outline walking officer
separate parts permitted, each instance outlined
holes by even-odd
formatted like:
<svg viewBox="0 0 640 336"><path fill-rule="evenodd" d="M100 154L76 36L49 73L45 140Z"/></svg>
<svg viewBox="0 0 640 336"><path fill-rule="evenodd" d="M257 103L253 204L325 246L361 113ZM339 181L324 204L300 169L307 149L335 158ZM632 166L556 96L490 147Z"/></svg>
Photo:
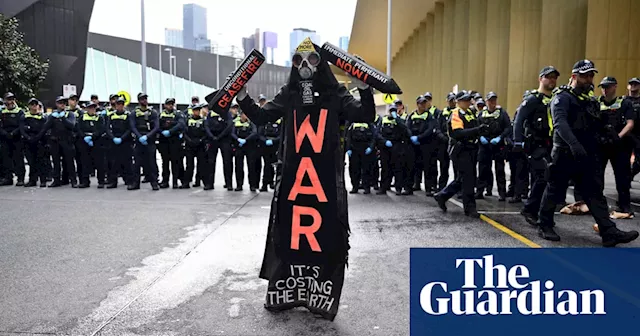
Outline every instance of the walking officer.
<svg viewBox="0 0 640 336"><path fill-rule="evenodd" d="M410 139L416 154L416 163L414 167L414 186L413 190L420 190L420 186L421 174L424 173L425 185L425 190L428 197L433 196L434 191L437 186L437 175L432 174L437 161L437 139L435 135L437 128L437 115L440 113L435 106L431 106L432 95L428 92L428 96L418 96L416 100L417 109L411 113L407 120L407 127L411 133Z"/></svg>
<svg viewBox="0 0 640 336"><path fill-rule="evenodd" d="M158 113L153 108L148 106L148 95L145 93L139 93L137 97L139 104L134 111L129 117L131 130L135 139L134 148L134 155L133 174L131 183L127 189L130 190L136 190L140 189L140 169L143 168L146 180L150 182L153 191L159 190L158 179L158 174L156 162L156 141L159 130L159 126Z"/></svg>
<svg viewBox="0 0 640 336"><path fill-rule="evenodd" d="M218 151L221 154L223 167L223 175L226 187L229 191L233 190L232 184L233 168L233 152L231 146L231 133L234 126L234 119L230 111L225 117L212 110L211 109L205 121L205 131L207 135L207 141L209 146L207 151L208 163L211 168L210 188L214 189ZM237 110L237 103L233 103L231 110ZM208 108L205 105L204 109Z"/></svg>
<svg viewBox="0 0 640 336"><path fill-rule="evenodd" d="M4 173L4 176L0 176L0 185L6 186L13 185L13 175L17 175L17 181L16 186L24 186L25 169L24 162L24 148L19 125L25 111L16 105L16 98L14 94L9 92L4 95L4 101L5 107L0 113L0 146L2 149L1 165L4 167L0 170Z"/></svg>
<svg viewBox="0 0 640 336"><path fill-rule="evenodd" d="M627 88L628 92L624 99L629 101L633 107L634 113L636 116L636 124L640 122L640 78L634 77L629 80ZM636 126L634 124L634 129L632 130L634 135L634 154L635 158L632 167L632 180L640 171L640 125Z"/></svg>
<svg viewBox="0 0 640 336"><path fill-rule="evenodd" d="M474 218L479 218L474 197L474 190L476 182L476 167L478 151L478 138L482 135L488 134L489 125L480 123L470 109L471 101L471 95L463 91L456 95L457 104L457 108L452 111L448 124L448 131L451 139L450 148L450 156L458 170L458 175L456 179L450 183L442 190L434 195L435 200L443 211L447 211L446 201L462 190L462 199L465 215Z"/></svg>
<svg viewBox="0 0 640 336"><path fill-rule="evenodd" d="M396 106L391 106L388 111L388 115L381 118L379 131L375 134L380 149L381 171L381 184L377 195L384 195L391 187L392 177L395 181L396 195L408 195L413 192L412 187L413 179L410 173L413 160L413 150L410 146L410 140L411 134L402 119L398 116Z"/></svg>
<svg viewBox="0 0 640 336"><path fill-rule="evenodd" d="M167 98L165 102L165 108L161 113L159 117L160 130L162 135L159 137L158 146L158 151L160 152L162 160L162 181L160 185L162 189L169 187L169 179L172 178L172 185L174 190L179 188L178 182L184 173L182 139L182 132L185 127L185 122L183 114L174 108L175 102L175 98Z"/></svg>
<svg viewBox="0 0 640 336"><path fill-rule="evenodd" d="M630 193L631 181L631 171L629 163L634 144L631 133L634 127L634 121L636 117L631 102L623 97L616 97L617 81L614 77L604 77L600 83L602 94L599 98L601 118L605 125L605 129L600 135L600 146L599 150L600 160L600 175L602 186L604 186L605 172L607 164L610 160L614 172L615 182L618 195L616 218L632 218Z"/></svg>
<svg viewBox="0 0 640 336"><path fill-rule="evenodd" d="M542 197L547 181L545 174L550 158L552 147L552 129L553 123L549 108L549 104L559 76L559 71L552 66L547 66L540 71L538 79L539 83L538 90L528 91L519 107L514 123L514 141L513 152L518 153L523 153L527 156L530 169L531 181L530 193L521 212L528 223L536 225Z"/></svg>
<svg viewBox="0 0 640 336"><path fill-rule="evenodd" d="M475 197L479 199L483 198L482 192L489 186L488 182L491 178L491 163L495 163L495 169L496 182L498 187L499 201L506 201L505 157L506 153L505 148L505 140L511 133L511 124L510 119L507 113L501 106L497 105L497 100L498 96L493 92L489 92L486 97L486 102L487 106L480 112L479 122L488 126L488 130L487 134L480 137L480 146L478 154L479 180L478 186Z"/></svg>
<svg viewBox="0 0 640 336"><path fill-rule="evenodd" d="M28 103L29 109L23 116L20 121L20 130L24 143L26 157L29 165L29 180L24 187L35 187L39 178L40 180L40 187L46 187L47 173L48 173L47 164L47 160L46 142L44 138L46 118L39 109L40 102L36 98L31 98Z"/></svg>
<svg viewBox="0 0 640 336"><path fill-rule="evenodd" d="M371 194L370 190L372 183L372 176L371 172L375 158L373 152L375 141L375 129L373 123L351 123L347 129L346 138L346 143L347 155L349 158L349 171L352 187L351 194L357 194L360 187L360 183L362 180L362 186L364 190L364 194Z"/></svg>
<svg viewBox="0 0 640 336"><path fill-rule="evenodd" d="M572 72L570 84L557 89L550 104L553 121L553 148L548 173L549 179L542 199L538 222L539 227L538 232L541 238L558 242L560 238L554 230L554 214L557 204L562 201L566 193L569 179L573 180L577 189L581 191L582 196L597 224L603 246L612 247L620 243L627 243L636 239L639 235L637 231L622 231L617 228L615 223L610 219L606 200L598 176L598 156L592 153L597 153L598 145L598 134L603 126L600 119L600 105L597 100L589 95L594 75L597 71L593 62L586 60L582 60L575 63Z"/></svg>
<svg viewBox="0 0 640 336"><path fill-rule="evenodd" d="M67 99L61 96L56 99L57 110L51 113L45 124L45 129L50 132L48 141L53 163L53 181L48 187L58 187L67 183L66 176L64 181L61 180L63 166L67 173L73 188L77 188L77 179L76 170L74 164L74 156L75 152L74 143L74 133L76 122L75 114L66 110Z"/></svg>
<svg viewBox="0 0 640 336"><path fill-rule="evenodd" d="M235 149L235 172L237 185L234 191L242 191L244 180L244 158L246 157L248 172L249 183L251 191L256 191L259 183L259 177L253 167L255 167L257 158L256 143L258 137L256 125L248 119L244 112L240 111L240 117L234 123L234 127L231 134L233 140L232 145Z"/></svg>
<svg viewBox="0 0 640 336"><path fill-rule="evenodd" d="M110 189L117 188L118 175L122 177L126 185L132 184L132 167L133 143L131 135L131 127L129 119L129 113L124 110L125 99L119 96L116 101L116 110L107 119L106 133L111 142L108 156L110 162L107 180L108 184L105 188Z"/></svg>
<svg viewBox="0 0 640 336"><path fill-rule="evenodd" d="M456 108L455 95L452 91L446 96L447 106L442 110L438 116L438 127L436 131L436 135L438 140L437 157L439 164L438 192L440 191L448 184L449 176L450 159L448 151L449 140L448 129L448 121L452 111ZM454 175L457 174L454 168Z"/></svg>
<svg viewBox="0 0 640 336"><path fill-rule="evenodd" d="M275 190L275 169L273 165L277 160L277 152L280 144L282 133L282 117L276 121L267 123L263 126L258 127L259 140L261 145L260 155L264 161L262 186L260 191L268 191L268 187Z"/></svg>
<svg viewBox="0 0 640 336"><path fill-rule="evenodd" d="M209 161L207 157L207 134L205 130L205 120L201 114L203 104L192 106L192 113L187 122L187 127L184 133L186 160L186 168L181 187L183 189L188 189L193 179L195 166L194 162L197 158L197 173L202 179L204 185L204 189L208 190L212 189L211 172Z"/></svg>
<svg viewBox="0 0 640 336"><path fill-rule="evenodd" d="M104 145L99 142L104 141L103 135L106 131L106 123L105 118L97 114L97 104L91 101L86 107L86 111L83 112L78 119L76 128L77 136L76 144L77 152L81 165L78 170L80 183L79 188L88 188L90 185L90 176L94 169L97 170L97 178L98 184L103 186L106 178L106 163L104 160Z"/></svg>

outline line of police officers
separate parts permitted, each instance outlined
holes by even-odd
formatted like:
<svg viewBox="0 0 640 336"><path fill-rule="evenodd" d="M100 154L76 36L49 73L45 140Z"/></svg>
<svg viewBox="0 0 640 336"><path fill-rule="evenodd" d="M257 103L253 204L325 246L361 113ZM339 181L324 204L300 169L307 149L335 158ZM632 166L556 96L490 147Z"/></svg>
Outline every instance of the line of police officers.
<svg viewBox="0 0 640 336"><path fill-rule="evenodd" d="M199 104L198 97L192 97L192 103L184 113L175 108L175 98L166 99L163 110L158 112L148 105L148 96L143 93L138 94L139 105L131 111L126 111L124 98L111 94L108 106L101 107L95 94L82 110L78 105L78 96L58 97L56 101L57 109L47 115L40 101L30 98L26 112L17 105L15 95L6 92L0 114L0 186L12 185L16 176L16 186L35 187L39 181L41 186L57 187L70 184L74 188L89 188L91 175L96 177L99 188L117 188L120 177L131 191L140 189L142 168L145 176L144 182L149 182L153 190L170 187L188 190L195 178L194 187L199 187L201 181L205 190L214 189L216 160L219 151L222 157L225 189L240 191L244 183L244 165L246 157L250 190L258 190L261 172L263 176L261 191L267 191L269 187L274 188L276 154L281 135L281 120L259 128L249 121L235 103L231 108L229 116L222 116L213 111L208 111L207 104ZM161 177L159 182L156 149L162 158ZM29 165L29 175L26 183L25 156ZM236 189L232 187L235 162ZM260 104L266 103L266 97L260 96Z"/></svg>

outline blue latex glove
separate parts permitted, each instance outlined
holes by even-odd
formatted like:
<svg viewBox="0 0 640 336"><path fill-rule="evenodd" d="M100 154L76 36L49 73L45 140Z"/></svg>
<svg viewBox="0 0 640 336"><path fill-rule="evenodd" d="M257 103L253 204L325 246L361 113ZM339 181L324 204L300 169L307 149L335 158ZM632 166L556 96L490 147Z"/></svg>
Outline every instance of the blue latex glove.
<svg viewBox="0 0 640 336"><path fill-rule="evenodd" d="M238 142L241 148L246 142L246 140L244 139L239 138L238 141Z"/></svg>
<svg viewBox="0 0 640 336"><path fill-rule="evenodd" d="M392 142L388 140L385 142L385 146L390 148L391 146L392 148Z"/></svg>
<svg viewBox="0 0 640 336"><path fill-rule="evenodd" d="M352 150L349 150L345 153L349 156L347 157L351 157L352 153Z"/></svg>
<svg viewBox="0 0 640 336"><path fill-rule="evenodd" d="M181 132L179 135L180 140L181 139L183 138L183 134Z"/></svg>
<svg viewBox="0 0 640 336"><path fill-rule="evenodd" d="M93 141L89 141L88 144L90 147L93 147L94 145Z"/></svg>
<svg viewBox="0 0 640 336"><path fill-rule="evenodd" d="M418 137L416 136L411 136L410 139L414 145L418 145L419 144Z"/></svg>
<svg viewBox="0 0 640 336"><path fill-rule="evenodd" d="M499 137L494 138L490 141L491 143L491 144L495 145L499 144L501 140L501 136L497 136Z"/></svg>
<svg viewBox="0 0 640 336"><path fill-rule="evenodd" d="M486 145L487 144L489 143L487 139L483 136L481 136L480 139L481 143Z"/></svg>
<svg viewBox="0 0 640 336"><path fill-rule="evenodd" d="M168 130L164 130L166 131L162 131L161 134L166 137L169 137L170 135L170 131Z"/></svg>
<svg viewBox="0 0 640 336"><path fill-rule="evenodd" d="M395 112L391 112L392 119L393 117L394 119L397 118L397 113Z"/></svg>
<svg viewBox="0 0 640 336"><path fill-rule="evenodd" d="M104 116L108 113L105 111L101 111L97 114Z"/></svg>
<svg viewBox="0 0 640 336"><path fill-rule="evenodd" d="M140 143L145 144L143 145L147 145L147 139L148 139L147 135L144 135L142 136L138 139Z"/></svg>
<svg viewBox="0 0 640 336"><path fill-rule="evenodd" d="M58 116L58 112L53 112L49 115L52 117L57 118Z"/></svg>
<svg viewBox="0 0 640 336"><path fill-rule="evenodd" d="M265 143L267 146L271 146L273 145L273 141L270 139L269 139L265 141Z"/></svg>
<svg viewBox="0 0 640 336"><path fill-rule="evenodd" d="M118 145L122 143L122 142L121 138L114 138L113 140L114 144Z"/></svg>
<svg viewBox="0 0 640 336"><path fill-rule="evenodd" d="M366 148L365 153L365 155L368 155L372 153L372 149L370 148Z"/></svg>
<svg viewBox="0 0 640 336"><path fill-rule="evenodd" d="M86 136L85 135L84 140L88 145L92 140L92 137L90 136Z"/></svg>

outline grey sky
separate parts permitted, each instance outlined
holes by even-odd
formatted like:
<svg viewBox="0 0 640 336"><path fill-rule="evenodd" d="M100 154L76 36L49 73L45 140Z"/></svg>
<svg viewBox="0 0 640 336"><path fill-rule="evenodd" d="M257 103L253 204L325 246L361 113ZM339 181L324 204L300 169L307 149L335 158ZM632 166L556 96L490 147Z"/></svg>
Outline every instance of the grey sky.
<svg viewBox="0 0 640 336"><path fill-rule="evenodd" d="M195 3L208 9L208 36L212 41L219 41L223 53L229 52L231 44L241 48L241 39L255 32L255 28L278 33L278 49L275 54L275 62L281 64L288 59L289 35L293 28L301 27L316 30L323 41L337 44L340 36L349 36L357 0L326 0L318 1L272 0L145 0L147 41L155 43L164 43L164 28L182 28L182 5L186 3ZM139 40L141 35L140 22L140 2L136 0L96 0L90 27L91 32Z"/></svg>

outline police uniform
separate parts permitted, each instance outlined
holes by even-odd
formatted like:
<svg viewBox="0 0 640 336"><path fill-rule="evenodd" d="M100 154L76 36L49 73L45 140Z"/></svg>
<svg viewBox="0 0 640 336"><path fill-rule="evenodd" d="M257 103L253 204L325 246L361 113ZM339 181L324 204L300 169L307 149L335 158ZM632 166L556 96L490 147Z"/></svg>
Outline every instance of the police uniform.
<svg viewBox="0 0 640 336"><path fill-rule="evenodd" d="M489 126L486 124L481 124L476 116L472 113L470 109L464 110L458 107L451 112L451 116L448 123L448 132L451 140L450 145L450 155L458 172L458 177L434 196L439 205L442 210L446 211L446 201L462 190L462 198L465 215L472 217L478 217L474 195L474 191L476 180L476 166L478 151L478 139L481 134L484 134ZM456 97L458 101L471 101L471 96L465 92L460 92Z"/></svg>
<svg viewBox="0 0 640 336"><path fill-rule="evenodd" d="M130 190L136 190L140 188L140 169L143 168L146 180L150 182L153 191L159 190L158 181L158 174L156 162L156 142L160 128L159 126L158 113L152 107L146 106L137 106L132 114L130 114L130 126L135 139L134 150L134 158L132 182L128 188ZM138 94L138 101L147 97L144 93Z"/></svg>
<svg viewBox="0 0 640 336"><path fill-rule="evenodd" d="M414 190L419 190L420 186L421 174L424 174L425 184L425 189L427 196L432 196L437 186L437 171L436 165L437 161L437 141L436 134L438 126L437 121L437 117L440 112L435 106L431 106L429 109L420 113L418 110L413 111L407 119L407 126L412 135L411 139L416 156L416 163L414 166ZM431 100L430 93L428 97L423 96L419 96L416 101L419 104ZM434 175L434 167L436 171Z"/></svg>
<svg viewBox="0 0 640 336"><path fill-rule="evenodd" d="M106 134L111 142L108 155L110 162L107 180L109 189L117 187L118 176L122 176L124 181L128 185L132 183L132 167L133 141L131 135L131 127L129 119L130 114L126 111L121 112L117 111L113 113L107 118ZM116 105L124 104L124 98L118 98Z"/></svg>
<svg viewBox="0 0 640 336"><path fill-rule="evenodd" d="M449 138L448 133L448 121L454 108L448 106L443 109L437 117L438 121L438 128L436 132L436 136L438 140L437 158L439 165L438 191L442 190L448 183L449 177L450 159L448 151ZM447 95L447 102L455 100L455 96L452 92ZM457 174L454 168L454 178Z"/></svg>
<svg viewBox="0 0 640 336"><path fill-rule="evenodd" d="M506 111L502 107L497 106L494 111L489 111L486 106L479 114L479 123L484 124L488 126L488 130L486 135L481 136L480 140L481 142L478 154L478 167L479 171L478 182L478 186L475 197L482 198L482 192L488 188L492 173L491 168L492 161L496 167L494 167L499 196L499 201L506 201L505 155L506 156L505 140L511 133L511 125L509 117ZM491 92L487 94L487 100L498 98L495 93Z"/></svg>
<svg viewBox="0 0 640 336"><path fill-rule="evenodd" d="M397 115L397 108L393 106L389 110L389 115L385 116L381 118L378 132L376 132L377 143L380 150L381 172L381 182L379 191L376 194L380 195L385 194L391 187L392 178L395 178L396 195L401 195L404 188L404 193L408 195L413 192L412 187L413 180L410 173L413 159L413 151L410 145L410 138L411 134L406 126L405 122Z"/></svg>
<svg viewBox="0 0 640 336"><path fill-rule="evenodd" d="M553 230L554 222L553 218L557 203L565 197L570 177L574 181L576 188L580 189L585 202L598 225L603 245L609 247L635 240L639 236L637 231L624 232L616 228L615 223L610 219L607 204L597 175L599 167L597 151L598 147L598 134L603 126L600 120L600 106L596 99L590 96L585 92L567 85L557 89L550 105L553 122L553 148L548 172L549 180L542 199L538 222L539 227L538 232L544 239L557 241L561 239ZM572 72L580 77L596 72L593 62L586 60L581 60L574 65Z"/></svg>
<svg viewBox="0 0 640 336"><path fill-rule="evenodd" d="M170 176L172 180L173 189L179 188L178 181L184 174L182 138L182 132L185 127L185 122L183 114L177 110L173 110L169 111L165 109L161 113L159 117L160 131L162 135L159 136L158 149L162 158L162 181L159 188L168 188ZM170 98L165 101L165 104L174 104L176 99Z"/></svg>
<svg viewBox="0 0 640 336"><path fill-rule="evenodd" d="M365 194L369 194L372 182L371 171L375 157L373 151L375 147L374 144L376 131L373 123L351 123L347 129L346 138L346 147L349 158L349 170L351 182L353 187L350 193L357 193L360 186L360 182L362 179L362 185Z"/></svg>
<svg viewBox="0 0 640 336"><path fill-rule="evenodd" d="M47 175L48 171L47 166L47 160L46 141L44 137L45 131L46 116L36 110L35 112L27 111L20 120L20 130L23 139L27 161L29 165L29 180L24 187L31 187L35 186L39 178L40 180L40 187L46 187ZM29 105L40 103L35 99L30 99Z"/></svg>
<svg viewBox="0 0 640 336"><path fill-rule="evenodd" d="M192 113L186 122L187 127L184 133L186 160L186 168L184 177L182 184L182 188L189 188L191 182L193 178L195 165L193 160L197 159L197 172L205 186L205 189L209 190L212 184L211 180L212 176L209 159L207 157L207 148L209 145L207 141L207 134L205 128L205 121L204 117L200 115L196 115L194 111L200 111L203 106L198 104L192 108Z"/></svg>
<svg viewBox="0 0 640 336"><path fill-rule="evenodd" d="M104 185L106 178L106 165L104 151L105 147L102 143L104 140L103 136L106 132L106 122L104 118L98 114L91 115L85 111L79 117L77 123L77 139L75 143L81 165L78 170L80 183L79 188L86 188L90 186L90 176L94 169L97 171L97 176L98 185ZM97 108L96 103L92 103L87 106Z"/></svg>
<svg viewBox="0 0 640 336"><path fill-rule="evenodd" d="M76 121L75 113L64 110L55 110L46 121L45 128L49 133L48 139L53 165L53 183L48 187L58 187L68 182L70 178L72 187L77 187L77 177L74 162L75 149L74 146L74 133ZM62 97L58 97L56 102L66 102L66 98ZM63 166L68 178L65 175L62 181L62 170Z"/></svg>
<svg viewBox="0 0 640 336"><path fill-rule="evenodd" d="M605 171L608 162L610 161L614 174L616 187L618 194L618 211L627 214L631 214L631 201L630 197L631 177L631 169L629 163L634 144L630 135L621 138L617 135L625 128L627 121L635 119L632 103L622 97L617 97L611 101L607 101L605 97L599 97L601 118L606 127L600 135L600 176L602 185L604 186ZM616 79L612 77L605 77L602 81L599 86L606 87L610 85L617 85Z"/></svg>
<svg viewBox="0 0 640 336"><path fill-rule="evenodd" d="M7 105L0 113L0 147L2 147L2 152L1 163L3 176L0 176L1 181L0 185L13 185L13 174L17 175L17 186L23 186L25 174L24 157L24 148L19 126L20 120L23 116L25 112L15 104L15 96L11 93L7 93L4 97L5 103L9 98L14 100L14 106L10 109Z"/></svg>
<svg viewBox="0 0 640 336"><path fill-rule="evenodd" d="M525 96L514 119L514 152L524 152L527 158L531 177L530 192L521 213L530 224L536 224L541 201L547 182L545 173L549 162L552 146L552 131L553 123L549 108L552 97L536 90L530 90ZM554 67L544 67L540 73L540 77L555 73L560 74Z"/></svg>
<svg viewBox="0 0 640 336"><path fill-rule="evenodd" d="M625 100L628 100L632 105L635 116L635 121L633 131L632 129L634 144L634 150L633 150L635 158L632 167L632 180L640 171L640 95L636 96L631 96L632 92L629 92L629 95L625 96ZM635 86L640 85L640 78L634 77L629 80L628 83L631 86Z"/></svg>
<svg viewBox="0 0 640 336"><path fill-rule="evenodd" d="M83 170L81 156L78 146L75 145L77 138L76 133L77 129L77 123L79 120L79 118L83 111L78 105L72 108L69 106L66 107L66 111L70 114L74 114L73 115L76 121L76 128L74 128L73 137L74 151L74 155L76 175L80 176L79 175L79 171ZM62 168L62 185L66 184L69 179L69 173L64 165ZM77 104L79 97L75 94L73 94L67 99L75 99ZM88 168L91 170L91 167Z"/></svg>
<svg viewBox="0 0 640 336"><path fill-rule="evenodd" d="M274 122L270 122L258 128L259 140L261 145L260 150L260 154L264 162L262 187L259 191L268 191L268 187L275 189L275 169L273 165L277 160L277 153L281 140L283 128L283 117Z"/></svg>
<svg viewBox="0 0 640 336"><path fill-rule="evenodd" d="M218 152L220 152L222 157L223 171L223 176L227 190L233 190L232 186L233 166L233 152L231 146L231 133L234 126L234 120L229 112L226 116L223 116L212 110L211 110L205 121L205 130L208 136L207 140L209 145L207 155L211 169L210 186L213 190L215 182L215 173L216 169Z"/></svg>
<svg viewBox="0 0 640 336"><path fill-rule="evenodd" d="M257 166L255 162L257 159L256 143L258 136L256 125L247 119L244 123L239 116L234 122L234 126L232 130L231 136L234 141L232 143L232 147L235 151L234 155L235 159L236 191L241 191L244 183L244 159L246 156L247 162L249 183L251 192L257 190L259 182L259 176L253 167Z"/></svg>

